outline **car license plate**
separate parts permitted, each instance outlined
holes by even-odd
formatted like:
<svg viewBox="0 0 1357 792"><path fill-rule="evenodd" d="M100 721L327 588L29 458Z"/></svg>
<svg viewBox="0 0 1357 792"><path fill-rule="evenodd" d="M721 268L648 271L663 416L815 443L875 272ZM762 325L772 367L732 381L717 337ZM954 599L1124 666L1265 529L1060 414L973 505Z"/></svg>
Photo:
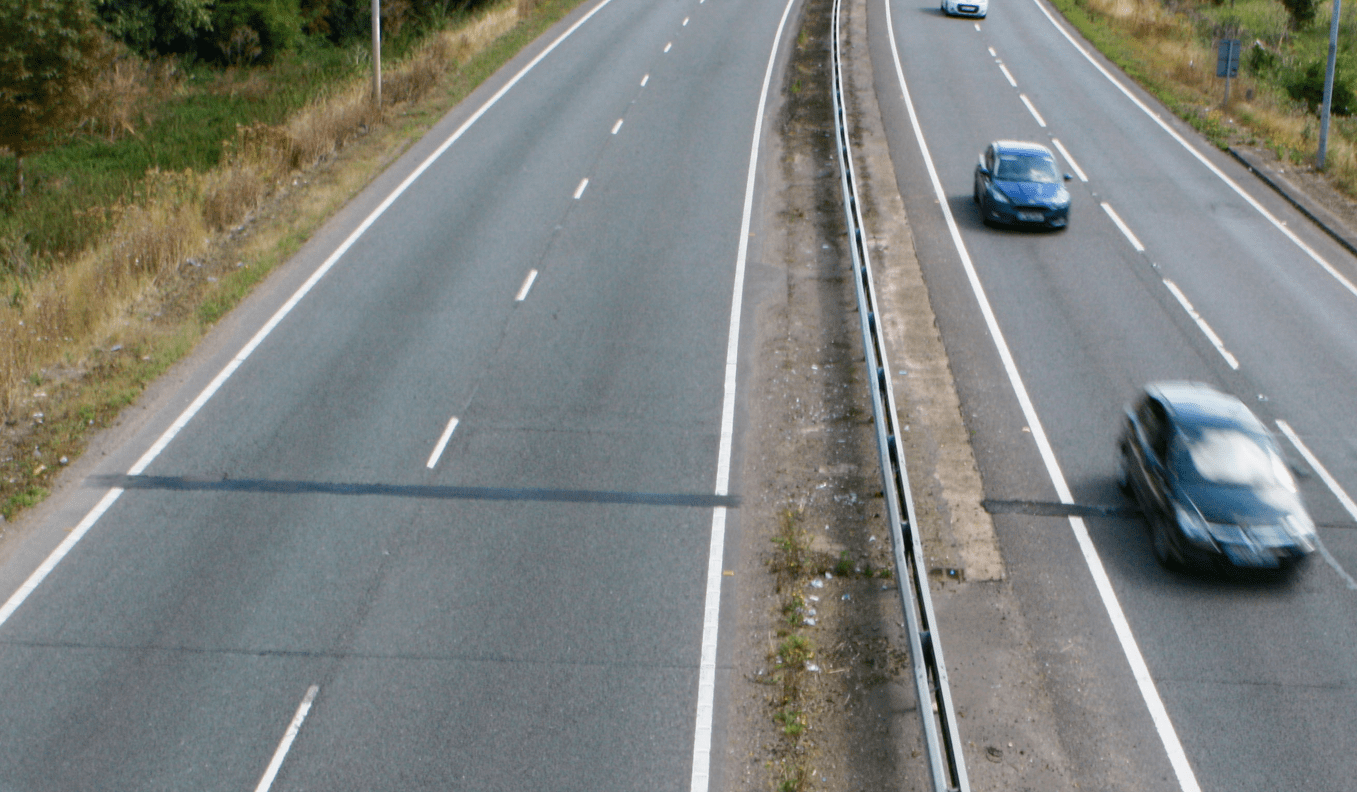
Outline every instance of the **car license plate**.
<svg viewBox="0 0 1357 792"><path fill-rule="evenodd" d="M1277 558L1270 552L1250 544L1242 544L1226 543L1222 545L1222 549L1230 563L1238 567L1261 568L1272 568L1278 566Z"/></svg>
<svg viewBox="0 0 1357 792"><path fill-rule="evenodd" d="M1019 211L1017 216L1020 221L1027 222L1042 222L1045 218L1044 213L1039 211Z"/></svg>
<svg viewBox="0 0 1357 792"><path fill-rule="evenodd" d="M958 5L957 7L959 12L964 13L977 13L980 8L976 5Z"/></svg>

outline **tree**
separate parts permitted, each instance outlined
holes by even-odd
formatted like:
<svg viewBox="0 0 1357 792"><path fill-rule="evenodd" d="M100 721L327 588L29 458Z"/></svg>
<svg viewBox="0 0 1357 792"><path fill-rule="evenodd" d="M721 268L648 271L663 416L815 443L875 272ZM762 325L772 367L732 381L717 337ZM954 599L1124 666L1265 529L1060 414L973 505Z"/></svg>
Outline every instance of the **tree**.
<svg viewBox="0 0 1357 792"><path fill-rule="evenodd" d="M212 0L93 0L98 17L110 35L124 42L133 51L146 56L157 54L182 54L195 51L200 33L212 31L211 10Z"/></svg>
<svg viewBox="0 0 1357 792"><path fill-rule="evenodd" d="M1298 30L1304 28L1314 21L1316 14L1316 0L1282 0L1282 4L1287 10L1291 18L1293 27Z"/></svg>
<svg viewBox="0 0 1357 792"><path fill-rule="evenodd" d="M77 118L80 109L75 89L96 71L107 46L86 0L4 0L0 5L0 145L8 148L16 157L16 182L21 195L24 188L22 158L45 148L55 133Z"/></svg>
<svg viewBox="0 0 1357 792"><path fill-rule="evenodd" d="M217 0L211 12L217 47L224 61L241 65L272 62L275 56L294 48L302 38L302 18L297 0Z"/></svg>

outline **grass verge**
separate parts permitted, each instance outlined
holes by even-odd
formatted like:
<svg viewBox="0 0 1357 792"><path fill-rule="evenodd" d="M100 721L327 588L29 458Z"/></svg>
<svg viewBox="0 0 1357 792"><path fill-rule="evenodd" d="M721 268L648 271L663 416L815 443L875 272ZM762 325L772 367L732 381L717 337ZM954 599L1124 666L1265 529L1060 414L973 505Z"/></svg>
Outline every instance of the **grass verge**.
<svg viewBox="0 0 1357 792"><path fill-rule="evenodd" d="M112 424L153 380L192 349L205 333L297 248L331 215L471 91L583 0L551 0L541 3L504 3L411 46L405 61L384 70L384 105L380 112L370 105L366 78L318 83L310 98L278 117L237 127L215 165L206 169L152 170L104 206L76 208L76 216L96 215L103 225L79 251L43 257L22 237L0 228L0 254L10 266L0 278L0 417L0 515L8 519L45 498L59 469L84 452L91 433Z"/></svg>
<svg viewBox="0 0 1357 792"><path fill-rule="evenodd" d="M1282 159L1301 166L1315 163L1319 129L1316 100L1323 78L1322 59L1326 57L1331 6L1318 4L1313 21L1299 24L1278 0L1233 0L1228 4L1199 0L1169 3L1156 0L1051 0L1063 16L1104 55L1217 146L1248 145L1271 149ZM1357 120L1345 114L1357 110L1347 74L1357 70L1357 18L1349 7L1341 16L1338 76L1325 170L1336 187L1351 197L1357 197ZM1224 80L1216 77L1216 45L1224 38L1241 39L1244 49L1240 74L1232 83L1230 104L1224 105Z"/></svg>

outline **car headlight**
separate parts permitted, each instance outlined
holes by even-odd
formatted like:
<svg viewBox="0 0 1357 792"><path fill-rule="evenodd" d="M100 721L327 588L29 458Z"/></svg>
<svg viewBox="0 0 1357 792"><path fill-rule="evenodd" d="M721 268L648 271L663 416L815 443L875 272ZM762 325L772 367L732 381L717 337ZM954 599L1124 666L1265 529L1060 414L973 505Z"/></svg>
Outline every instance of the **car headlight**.
<svg viewBox="0 0 1357 792"><path fill-rule="evenodd" d="M1199 545L1210 546L1214 545L1206 520L1194 511L1188 511L1176 503L1174 507L1176 521L1182 532L1190 542Z"/></svg>
<svg viewBox="0 0 1357 792"><path fill-rule="evenodd" d="M1061 205L1068 204L1070 200L1070 193L1063 187L1059 189L1054 198L1054 203L1057 205Z"/></svg>
<svg viewBox="0 0 1357 792"><path fill-rule="evenodd" d="M1306 514L1289 514L1283 518L1282 523L1289 534L1308 552L1315 549L1317 537L1313 521Z"/></svg>
<svg viewBox="0 0 1357 792"><path fill-rule="evenodd" d="M1000 190L996 187L991 186L988 191L992 200L998 203L1007 204L1011 203L1010 199Z"/></svg>

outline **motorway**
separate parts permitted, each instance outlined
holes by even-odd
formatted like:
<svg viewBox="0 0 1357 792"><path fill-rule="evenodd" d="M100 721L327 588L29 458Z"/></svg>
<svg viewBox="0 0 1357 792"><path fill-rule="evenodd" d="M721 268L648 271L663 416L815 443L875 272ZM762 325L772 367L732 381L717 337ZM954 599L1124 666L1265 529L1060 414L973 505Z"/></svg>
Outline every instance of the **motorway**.
<svg viewBox="0 0 1357 792"><path fill-rule="evenodd" d="M1011 582L1034 634L1036 660L1054 707L1060 740L1083 790L1351 790L1357 767L1357 527L1349 496L1357 492L1357 287L1357 262L1226 155L1213 149L1104 60L1041 0L992 2L987 20L945 18L925 0L867 0L876 85L901 193L958 386ZM1209 382L1246 400L1268 424L1295 431L1290 451L1326 550L1292 580L1241 582L1171 574L1154 564L1144 524L1117 489L1115 439L1123 407L1139 385L1160 378ZM979 151L998 138L1031 139L1052 147L1073 179L1069 230L1043 234L984 227L972 203L972 173ZM1071 518L1030 516L1061 502L1075 506Z"/></svg>
<svg viewBox="0 0 1357 792"><path fill-rule="evenodd" d="M757 258L765 221L758 192L765 97L777 95L790 2L591 0L506 66L316 235L137 410L108 456L85 463L86 486L43 507L43 520L0 569L7 604L0 619L0 790L647 790L723 788L721 762L708 763L708 743L721 741L724 687L718 625L723 549L739 536L740 348L744 262ZM64 540L44 572L28 576Z"/></svg>

